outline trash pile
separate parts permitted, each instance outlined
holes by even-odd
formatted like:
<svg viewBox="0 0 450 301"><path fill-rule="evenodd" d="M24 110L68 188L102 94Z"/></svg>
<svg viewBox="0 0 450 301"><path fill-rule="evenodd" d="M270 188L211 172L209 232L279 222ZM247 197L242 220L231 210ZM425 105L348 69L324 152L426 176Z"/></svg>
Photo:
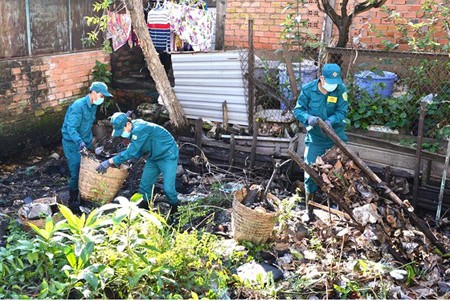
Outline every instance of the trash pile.
<svg viewBox="0 0 450 301"><path fill-rule="evenodd" d="M263 190L263 187L259 185L252 185L249 190L249 191L245 197L242 202L243 205L260 212L266 213L267 212L276 212L277 210L271 198L267 198L267 192Z"/></svg>
<svg viewBox="0 0 450 301"><path fill-rule="evenodd" d="M408 200L404 200L402 208L386 196L391 191L385 183L374 183L367 178L356 164L338 148L334 147L321 157L318 157L312 167L320 176L322 182L321 188L329 194L332 200L337 202L351 218L351 223L377 248L381 255L386 252L393 256L395 260L402 263L415 262L431 266L435 259L433 255L436 249L442 250L443 243L449 245L447 237L438 237L436 241L430 241L431 232L426 234L423 228L418 228L413 213L414 209Z"/></svg>

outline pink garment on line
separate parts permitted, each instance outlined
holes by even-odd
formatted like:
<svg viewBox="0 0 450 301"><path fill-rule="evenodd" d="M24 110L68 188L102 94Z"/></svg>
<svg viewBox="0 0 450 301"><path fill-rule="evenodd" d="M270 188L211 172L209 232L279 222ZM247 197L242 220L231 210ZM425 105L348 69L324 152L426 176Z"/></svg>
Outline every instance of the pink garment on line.
<svg viewBox="0 0 450 301"><path fill-rule="evenodd" d="M131 19L128 11L124 14L113 12L108 12L109 20L106 33L106 39L112 38L112 47L114 51L115 51L127 43L131 33Z"/></svg>

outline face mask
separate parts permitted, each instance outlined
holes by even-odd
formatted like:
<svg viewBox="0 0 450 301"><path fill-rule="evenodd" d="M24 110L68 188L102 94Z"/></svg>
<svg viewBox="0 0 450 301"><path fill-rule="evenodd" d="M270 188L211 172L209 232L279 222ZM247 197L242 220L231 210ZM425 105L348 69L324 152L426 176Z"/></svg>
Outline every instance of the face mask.
<svg viewBox="0 0 450 301"><path fill-rule="evenodd" d="M336 89L338 85L336 84L329 84L325 82L322 86L327 92L333 92L335 89L336 91Z"/></svg>
<svg viewBox="0 0 450 301"><path fill-rule="evenodd" d="M104 102L104 98L99 98L92 103L96 105L100 105Z"/></svg>
<svg viewBox="0 0 450 301"><path fill-rule="evenodd" d="M121 135L122 138L129 139L131 134L130 132L123 131Z"/></svg>

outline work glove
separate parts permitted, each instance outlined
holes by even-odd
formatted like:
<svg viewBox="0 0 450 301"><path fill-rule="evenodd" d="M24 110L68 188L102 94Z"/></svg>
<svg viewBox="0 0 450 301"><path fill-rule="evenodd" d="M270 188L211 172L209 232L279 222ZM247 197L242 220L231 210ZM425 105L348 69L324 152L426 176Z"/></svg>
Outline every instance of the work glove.
<svg viewBox="0 0 450 301"><path fill-rule="evenodd" d="M325 122L328 126L332 128L332 124L330 120L326 119L328 120L325 120Z"/></svg>
<svg viewBox="0 0 450 301"><path fill-rule="evenodd" d="M308 121L308 125L312 126L316 125L319 119L320 118L316 116L312 116L312 115L308 118L307 123Z"/></svg>
<svg viewBox="0 0 450 301"><path fill-rule="evenodd" d="M100 163L100 164L96 169L96 170L98 173L102 173L102 174L106 172L110 165L109 159L107 160L106 160Z"/></svg>
<svg viewBox="0 0 450 301"><path fill-rule="evenodd" d="M131 117L133 111L129 110L130 111L127 111L126 115L127 117Z"/></svg>
<svg viewBox="0 0 450 301"><path fill-rule="evenodd" d="M86 143L83 141L81 141L79 145L79 150L80 152L86 149L87 147L86 148Z"/></svg>
<svg viewBox="0 0 450 301"><path fill-rule="evenodd" d="M100 146L100 147L95 148L95 153L96 155L100 155L103 151L104 150L104 146Z"/></svg>

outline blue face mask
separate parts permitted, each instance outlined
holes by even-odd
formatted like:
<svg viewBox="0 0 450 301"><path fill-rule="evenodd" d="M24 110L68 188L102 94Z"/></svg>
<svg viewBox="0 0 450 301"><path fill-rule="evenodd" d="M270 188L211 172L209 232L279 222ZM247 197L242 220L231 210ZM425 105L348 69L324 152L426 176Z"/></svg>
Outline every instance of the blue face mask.
<svg viewBox="0 0 450 301"><path fill-rule="evenodd" d="M104 102L104 98L99 98L92 103L96 105L100 105Z"/></svg>
<svg viewBox="0 0 450 301"><path fill-rule="evenodd" d="M131 134L130 132L123 131L121 135L122 138L129 139Z"/></svg>

